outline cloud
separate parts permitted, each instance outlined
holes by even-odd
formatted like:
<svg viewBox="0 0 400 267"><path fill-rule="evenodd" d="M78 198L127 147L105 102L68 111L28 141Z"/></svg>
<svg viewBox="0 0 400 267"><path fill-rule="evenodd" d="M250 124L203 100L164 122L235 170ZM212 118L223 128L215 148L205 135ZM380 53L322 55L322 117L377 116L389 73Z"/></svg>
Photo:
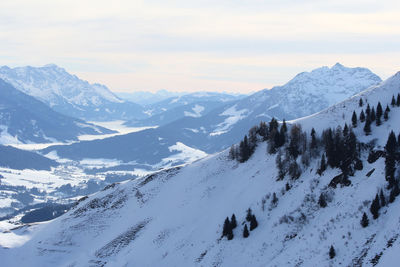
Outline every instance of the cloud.
<svg viewBox="0 0 400 267"><path fill-rule="evenodd" d="M180 0L114 1L39 0L35 1L14 0L0 2L0 58L5 65L43 65L50 62L58 64L93 81L103 82L115 90L145 89L156 90L160 88L190 90L254 90L285 82L298 71L323 65L331 65L338 61L348 65L373 67L381 76L386 77L397 70L400 57L400 36L398 29L400 14L398 1L349 0L345 1L301 0L297 1L281 0L251 0L247 1L229 0L213 1L209 0L187 1Z"/></svg>

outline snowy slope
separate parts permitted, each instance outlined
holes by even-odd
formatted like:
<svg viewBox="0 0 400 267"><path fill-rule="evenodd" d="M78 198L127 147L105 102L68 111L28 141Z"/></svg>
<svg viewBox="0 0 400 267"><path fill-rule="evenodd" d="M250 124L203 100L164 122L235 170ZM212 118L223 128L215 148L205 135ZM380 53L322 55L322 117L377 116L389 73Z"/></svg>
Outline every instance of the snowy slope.
<svg viewBox="0 0 400 267"><path fill-rule="evenodd" d="M66 116L56 112L43 103L28 95L16 89L11 85L0 78L0 144L31 143L46 143L60 141L78 140L78 136L86 134L96 135L113 133L113 131L107 129L93 124L87 123L81 120Z"/></svg>
<svg viewBox="0 0 400 267"><path fill-rule="evenodd" d="M70 116L81 118L88 120L105 120L135 118L144 118L147 116L142 113L142 107L134 103L122 100L110 91L106 86L98 84L90 84L86 81L79 79L77 76L69 74L66 70L53 64L49 64L42 67L31 67L31 66L11 68L4 66L0 68L0 77L11 84L19 90L38 99L57 111Z"/></svg>
<svg viewBox="0 0 400 267"><path fill-rule="evenodd" d="M265 142L260 142L255 152L247 162L243 163L228 159L228 151L221 152L184 167L161 171L157 174L111 186L81 202L73 209L36 232L32 239L21 247L1 251L0 255L6 265L13 266L29 265L37 266L273 266L373 266L373 259L381 266L391 266L400 259L396 252L400 245L399 233L400 225L400 198L382 208L378 220L373 220L369 211L370 203L379 189L384 189L387 184L384 177L385 170L384 157L379 158L373 163L367 162L368 150L362 150L361 157L364 167L350 177L351 186L334 188L329 185L333 177L339 174L341 170L329 168L320 176L315 173L320 161L313 159L308 167L304 166L301 176L296 180L286 177L281 181L275 180L278 174L275 165L275 155L266 154L267 146ZM349 122L342 114L350 114L358 101L355 96L325 111L298 121L308 132L311 127L334 127ZM365 136L360 125L354 129L359 139L366 144L375 139L377 148L385 143L390 130L399 133L400 107L392 107L388 120L378 127L372 125L372 135ZM370 103L380 101L384 107L390 102L391 96L399 93L400 73L357 96ZM225 238L220 239L224 219L234 213L239 225L234 231L234 239L229 241ZM259 224L246 239L241 236L247 208L251 208L256 216ZM370 219L369 227L361 228L360 221L362 212L366 212ZM321 208L317 202L321 191L327 195L327 207ZM329 260L328 251L332 244L336 250L336 257ZM277 194L278 200L276 205L271 204L272 193ZM286 183L290 184L290 190L285 189Z"/></svg>

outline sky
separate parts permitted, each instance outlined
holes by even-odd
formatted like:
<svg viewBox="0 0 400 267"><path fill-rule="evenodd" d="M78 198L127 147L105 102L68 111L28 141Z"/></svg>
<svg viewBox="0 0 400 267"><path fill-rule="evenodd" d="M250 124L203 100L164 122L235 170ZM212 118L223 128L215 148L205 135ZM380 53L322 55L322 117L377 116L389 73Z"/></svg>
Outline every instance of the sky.
<svg viewBox="0 0 400 267"><path fill-rule="evenodd" d="M156 91L162 89L174 91L222 91L246 93L286 83L299 72L312 70L321 66L331 66L338 62L351 67L360 66L368 68L384 79L400 70L400 0L337 0L333 1L321 0L246 0L196 0L112 0L67 0L14 0L0 2L0 65L17 66L40 66L50 63L56 64L86 80L106 84L112 91Z"/></svg>

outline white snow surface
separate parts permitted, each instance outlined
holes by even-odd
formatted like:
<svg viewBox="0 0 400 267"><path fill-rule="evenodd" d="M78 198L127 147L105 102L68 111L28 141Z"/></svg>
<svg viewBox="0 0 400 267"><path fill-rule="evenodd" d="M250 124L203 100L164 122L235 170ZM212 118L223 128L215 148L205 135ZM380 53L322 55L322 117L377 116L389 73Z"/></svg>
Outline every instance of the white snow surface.
<svg viewBox="0 0 400 267"><path fill-rule="evenodd" d="M11 84L17 89L42 101L52 106L64 101L77 106L86 106L91 105L99 107L104 100L115 103L120 103L124 102L109 90L106 86L98 84L89 84L87 81L81 80L76 76L70 74L63 69L53 64L49 64L38 68L29 66L23 67L10 68L6 66L0 67L0 77Z"/></svg>
<svg viewBox="0 0 400 267"><path fill-rule="evenodd" d="M188 117L196 117L194 118L200 117L202 116L201 112L202 112L206 109L202 106L197 104L192 108L192 111L194 112L184 111L184 115Z"/></svg>
<svg viewBox="0 0 400 267"><path fill-rule="evenodd" d="M228 159L228 151L209 156L186 166L165 170L149 176L121 183L90 196L67 213L38 230L32 238L22 246L0 251L1 262L7 266L208 266L373 266L371 260L382 253L378 266L396 266L399 261L400 197L386 207L381 208L379 219L373 220L368 208L376 193L387 185L384 176L385 170L384 157L371 164L366 161L367 153L362 153L363 169L350 178L351 186L334 188L327 187L332 178L341 172L337 169L328 168L320 177L316 172L319 161L314 159L308 167L304 167L302 174L296 181L286 177L281 181L276 181L275 155L266 154L267 145L262 141L248 162L240 163ZM327 127L343 126L346 121L350 125L352 110L360 111L357 97L363 97L365 103L376 104L379 100L385 108L393 96L400 92L400 72L381 84L315 115L295 121L308 131L313 127L320 131ZM378 127L372 125L372 134L368 136L363 135L361 124L354 129L358 137L364 142L375 140L377 148L384 144L390 131L400 132L400 107L391 107L388 120ZM234 240L220 239L224 219L234 213L239 225L234 231ZM241 236L247 208L252 209L258 220L258 227L252 231L247 239ZM329 196L327 208L321 208L317 202L321 191ZM360 221L363 211L369 215L369 227L361 228ZM329 260L328 251L332 244L336 250L336 257ZM271 205L272 193L277 193L278 201L276 208ZM285 190L286 182L291 185L290 191ZM369 176L365 175L372 170L376 170ZM239 113L235 108L230 114ZM388 246L390 239L393 244Z"/></svg>
<svg viewBox="0 0 400 267"><path fill-rule="evenodd" d="M238 110L236 105L234 105L226 110L218 116L222 116L227 117L222 123L218 124L214 131L210 133L210 136L220 135L225 133L229 131L232 127L235 124L239 121L247 117L247 115L249 111L248 109L244 109Z"/></svg>

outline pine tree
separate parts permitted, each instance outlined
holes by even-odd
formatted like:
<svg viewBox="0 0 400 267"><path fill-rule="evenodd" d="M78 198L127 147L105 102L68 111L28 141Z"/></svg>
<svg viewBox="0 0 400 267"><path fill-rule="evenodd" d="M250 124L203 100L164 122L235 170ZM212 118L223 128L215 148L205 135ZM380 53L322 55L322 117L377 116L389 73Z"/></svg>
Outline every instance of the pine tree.
<svg viewBox="0 0 400 267"><path fill-rule="evenodd" d="M386 206L386 199L384 195L382 188L380 191L380 206L382 207Z"/></svg>
<svg viewBox="0 0 400 267"><path fill-rule="evenodd" d="M364 212L361 220L360 223L363 228L367 227L369 224L369 220L367 214Z"/></svg>
<svg viewBox="0 0 400 267"><path fill-rule="evenodd" d="M379 216L379 212L380 206L378 194L376 194L376 196L374 200L372 202L370 207L370 211L373 216L373 219L377 219Z"/></svg>
<svg viewBox="0 0 400 267"><path fill-rule="evenodd" d="M237 227L237 223L235 214L232 214L230 224L232 229L235 229Z"/></svg>
<svg viewBox="0 0 400 267"><path fill-rule="evenodd" d="M275 192L274 191L271 201L272 206L276 206L278 202L278 199Z"/></svg>
<svg viewBox="0 0 400 267"><path fill-rule="evenodd" d="M246 238L250 235L249 234L248 228L246 223L243 230L243 237Z"/></svg>
<svg viewBox="0 0 400 267"><path fill-rule="evenodd" d="M381 118L383 114L383 110L380 102L378 102L376 112L376 125L379 126L381 125Z"/></svg>
<svg viewBox="0 0 400 267"><path fill-rule="evenodd" d="M250 222L252 217L252 212L251 208L248 208L246 218L247 221Z"/></svg>
<svg viewBox="0 0 400 267"><path fill-rule="evenodd" d="M347 123L345 123L343 130L343 135L345 138L348 134L349 130Z"/></svg>
<svg viewBox="0 0 400 267"><path fill-rule="evenodd" d="M363 110L362 110L359 117L360 118L360 122L364 122L365 120L365 115Z"/></svg>
<svg viewBox="0 0 400 267"><path fill-rule="evenodd" d="M290 183L286 183L285 187L286 191L289 191L291 188L289 184Z"/></svg>
<svg viewBox="0 0 400 267"><path fill-rule="evenodd" d="M236 158L236 150L235 145L232 145L229 152L229 158L232 160Z"/></svg>
<svg viewBox="0 0 400 267"><path fill-rule="evenodd" d="M250 231L254 230L256 227L257 229L258 223L256 219L255 215L252 215L250 222Z"/></svg>
<svg viewBox="0 0 400 267"><path fill-rule="evenodd" d="M310 136L311 134L311 138L310 149L314 150L316 149L318 144L317 143L316 132L314 128L312 128L311 132Z"/></svg>
<svg viewBox="0 0 400 267"><path fill-rule="evenodd" d="M371 131L371 121L369 117L368 115L365 121L364 129L363 129L366 135L370 135Z"/></svg>
<svg viewBox="0 0 400 267"><path fill-rule="evenodd" d="M319 197L318 204L321 206L319 207L325 208L327 205L326 198L325 200L325 196L322 192Z"/></svg>
<svg viewBox="0 0 400 267"><path fill-rule="evenodd" d="M325 171L327 166L326 165L325 154L323 153L322 155L319 169L317 171L318 174L321 175L322 175L324 171Z"/></svg>
<svg viewBox="0 0 400 267"><path fill-rule="evenodd" d="M393 94L391 102L392 107L394 107L396 104L395 98Z"/></svg>
<svg viewBox="0 0 400 267"><path fill-rule="evenodd" d="M359 107L362 107L363 106L363 102L362 98L360 98L359 103Z"/></svg>
<svg viewBox="0 0 400 267"><path fill-rule="evenodd" d="M390 132L387 142L385 146L386 157L385 158L385 177L388 182L388 188L392 188L393 187L395 182L395 179L394 172L395 174L396 156L395 154L397 150L397 144L396 137L393 131Z"/></svg>
<svg viewBox="0 0 400 267"><path fill-rule="evenodd" d="M384 120L387 121L388 119L388 115L390 111L390 109L388 105L387 106L384 113Z"/></svg>
<svg viewBox="0 0 400 267"><path fill-rule="evenodd" d="M375 109L376 108L372 107L370 115L371 122L374 122L376 119L376 114Z"/></svg>
<svg viewBox="0 0 400 267"><path fill-rule="evenodd" d="M396 104L399 108L400 104L400 94L397 95L397 100Z"/></svg>
<svg viewBox="0 0 400 267"><path fill-rule="evenodd" d="M393 187L390 192L389 199L389 203L393 203L396 197L396 195L395 188Z"/></svg>
<svg viewBox="0 0 400 267"><path fill-rule="evenodd" d="M369 104L368 103L366 109L365 113L367 117L369 117L371 112L371 109Z"/></svg>
<svg viewBox="0 0 400 267"><path fill-rule="evenodd" d="M330 259L333 259L336 255L335 249L334 248L332 244L329 251L329 255Z"/></svg>
<svg viewBox="0 0 400 267"><path fill-rule="evenodd" d="M356 111L353 111L352 118L352 124L353 128L356 128L357 126L357 116L355 112Z"/></svg>
<svg viewBox="0 0 400 267"><path fill-rule="evenodd" d="M232 231L231 224L228 217L227 216L224 222L223 228L222 237L227 236L229 240L229 237L228 237Z"/></svg>

